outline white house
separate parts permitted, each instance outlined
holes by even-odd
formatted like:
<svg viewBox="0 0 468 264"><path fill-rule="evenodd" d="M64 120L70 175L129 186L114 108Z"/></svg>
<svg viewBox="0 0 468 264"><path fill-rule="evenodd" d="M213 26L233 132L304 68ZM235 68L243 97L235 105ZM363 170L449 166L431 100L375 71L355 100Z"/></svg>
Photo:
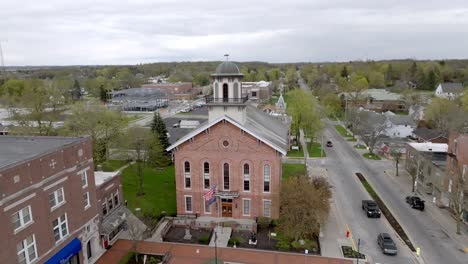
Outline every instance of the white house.
<svg viewBox="0 0 468 264"><path fill-rule="evenodd" d="M435 96L441 98L445 98L451 100L456 98L462 95L464 89L462 83L440 83L437 87L435 91Z"/></svg>
<svg viewBox="0 0 468 264"><path fill-rule="evenodd" d="M412 135L413 130L417 127L414 121L409 115L397 115L389 111L384 113L386 117L385 123L387 128L384 133L386 136L394 138L405 138Z"/></svg>

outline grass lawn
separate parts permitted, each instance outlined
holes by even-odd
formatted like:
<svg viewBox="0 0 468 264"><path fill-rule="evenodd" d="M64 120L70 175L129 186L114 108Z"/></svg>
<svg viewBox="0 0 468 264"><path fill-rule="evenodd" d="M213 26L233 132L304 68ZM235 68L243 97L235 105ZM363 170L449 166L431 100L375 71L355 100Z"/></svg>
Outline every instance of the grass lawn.
<svg viewBox="0 0 468 264"><path fill-rule="evenodd" d="M128 163L128 161L114 160L110 160L108 161L104 161L106 162L102 163L102 167L103 171L108 172L110 172L115 171Z"/></svg>
<svg viewBox="0 0 468 264"><path fill-rule="evenodd" d="M352 134L348 132L346 128L341 125L335 125L335 128L341 136L346 138L347 137L352 137Z"/></svg>
<svg viewBox="0 0 468 264"><path fill-rule="evenodd" d="M364 145L360 144L353 146L358 149L364 149L368 148Z"/></svg>
<svg viewBox="0 0 468 264"><path fill-rule="evenodd" d="M301 148L298 150L291 150L287 153L287 157L293 157L291 158L301 157L303 158L304 157L304 153L302 149Z"/></svg>
<svg viewBox="0 0 468 264"><path fill-rule="evenodd" d="M306 174L306 169L305 164L287 164L283 163L282 166L282 179L285 179L289 177L292 177Z"/></svg>
<svg viewBox="0 0 468 264"><path fill-rule="evenodd" d="M362 155L364 156L364 157L368 159L375 160L381 160L381 158L377 155L373 153L366 153Z"/></svg>
<svg viewBox="0 0 468 264"><path fill-rule="evenodd" d="M323 156L321 156L322 152L321 144L316 142L311 142L313 143L308 143L308 149L309 157L324 157L326 156L325 152L323 152Z"/></svg>
<svg viewBox="0 0 468 264"><path fill-rule="evenodd" d="M176 196L175 185L174 166L172 165L162 170L157 170L147 167L143 169L143 187L145 195L139 197L135 196L138 190L137 167L135 163L122 171L122 180L124 196L128 203L128 208L133 211L136 208L141 208L143 214L145 212L158 215L163 211L167 211L167 215L172 215L176 213Z"/></svg>
<svg viewBox="0 0 468 264"><path fill-rule="evenodd" d="M347 141L352 142L357 142L357 139L353 137L349 137L348 139L347 137Z"/></svg>

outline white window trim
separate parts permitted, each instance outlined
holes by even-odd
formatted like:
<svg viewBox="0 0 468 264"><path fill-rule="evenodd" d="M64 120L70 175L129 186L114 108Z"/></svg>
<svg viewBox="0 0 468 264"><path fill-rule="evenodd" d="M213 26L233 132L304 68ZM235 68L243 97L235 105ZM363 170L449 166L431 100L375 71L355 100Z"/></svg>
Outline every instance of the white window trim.
<svg viewBox="0 0 468 264"><path fill-rule="evenodd" d="M251 214L251 199L249 198L243 198L242 201L242 212L243 216L250 216ZM249 201L249 213L247 214L245 214L245 210L244 201Z"/></svg>
<svg viewBox="0 0 468 264"><path fill-rule="evenodd" d="M85 193L87 196L87 203L84 208L86 210L90 208L91 206L90 196L89 192L85 192Z"/></svg>
<svg viewBox="0 0 468 264"><path fill-rule="evenodd" d="M13 214L11 215L19 214L20 226L14 230L14 234L16 234L20 232L22 230L34 223L34 220L32 214L31 206L29 205L21 209ZM30 219L28 222L23 222L23 218L22 211L26 208L28 208Z"/></svg>
<svg viewBox="0 0 468 264"><path fill-rule="evenodd" d="M79 172L79 174L81 177L81 181L82 183L84 178L85 180L85 184L83 185L82 186L83 189L87 187L88 187L88 181L87 170L82 170L84 171Z"/></svg>
<svg viewBox="0 0 468 264"><path fill-rule="evenodd" d="M109 209L107 205L107 200L106 200L100 205L102 205L100 209L101 211L101 213L103 213L102 210L105 205L106 208L106 214L103 214L103 216L105 216L109 215Z"/></svg>
<svg viewBox="0 0 468 264"><path fill-rule="evenodd" d="M70 232L69 230L67 214L66 213L64 214L65 218L64 222L61 222L60 221L61 215L55 219L53 220L57 220L58 218L58 225L60 237L60 239L55 242L56 245L60 243L66 239L70 236ZM67 233L66 235L62 236L62 232L61 225L65 222ZM54 230L56 226L53 226L53 230Z"/></svg>
<svg viewBox="0 0 468 264"><path fill-rule="evenodd" d="M19 255L24 252L25 254L25 256L26 264L29 264L34 262L38 259L37 248L35 237L35 235L33 234L31 235L33 240L32 244L28 245L26 243L28 237L18 243L22 243L23 247L23 249L19 251L17 251L17 259ZM31 260L29 258L28 248L32 245L34 248L35 254L35 258Z"/></svg>
<svg viewBox="0 0 468 264"><path fill-rule="evenodd" d="M271 210L272 204L271 200L267 199L263 199L263 203L262 208L263 206L262 210L263 209L262 215L265 217L271 217L271 212L272 214ZM269 202L270 204L269 216L266 216L265 213L265 202Z"/></svg>
<svg viewBox="0 0 468 264"><path fill-rule="evenodd" d="M251 168L250 164L247 163L244 163L244 166L242 166L242 176L243 174L242 183L242 191L246 193L250 193L252 188L251 183ZM247 175L248 177L249 185L249 189L247 192L244 187L244 183L246 178ZM249 167L249 174L245 174L244 168L245 164L247 164Z"/></svg>
<svg viewBox="0 0 468 264"><path fill-rule="evenodd" d="M222 165L222 174L223 184L222 188L223 186L223 191L230 191L231 181L230 179L231 173L230 174L231 167L230 163L227 162L223 162ZM227 189L224 188L225 184L224 173L224 165L227 164L228 164L228 168L229 182L229 188Z"/></svg>
<svg viewBox="0 0 468 264"><path fill-rule="evenodd" d="M114 203L114 207L119 205L121 204L119 195L119 191L117 189L116 193L113 194ZM117 203L115 203L115 197L117 197Z"/></svg>
<svg viewBox="0 0 468 264"><path fill-rule="evenodd" d="M205 214L209 214L213 213L211 211L213 210L208 211L210 212L206 211L207 207L205 199L203 199L204 211ZM208 208L212 209L210 208L211 204L208 206ZM193 206L192 204L192 208L193 210ZM193 205L193 200L192 203Z"/></svg>
<svg viewBox="0 0 468 264"><path fill-rule="evenodd" d="M263 167L263 176L262 174L263 179L262 192L265 193L271 193L271 186L272 188L271 179L271 165L269 164L264 164ZM269 174L268 179L269 177L268 181L265 180L265 166L269 166ZM265 187L265 182L270 182L269 183L269 191L264 191Z"/></svg>
<svg viewBox="0 0 468 264"><path fill-rule="evenodd" d="M193 204L194 206L193 202L193 198L192 195L184 195L184 211L187 213L193 213ZM192 210L190 211L187 210L187 197L190 197L191 201L191 205L192 209L191 207Z"/></svg>
<svg viewBox="0 0 468 264"><path fill-rule="evenodd" d="M183 166L184 184L183 182L184 186L184 189L189 190L191 189L192 185L191 173L192 169L191 164L189 161L184 161ZM185 170L185 163L188 162L189 164L189 171L188 174ZM186 184L186 180L187 178L190 179L190 187L187 187Z"/></svg>
<svg viewBox="0 0 468 264"><path fill-rule="evenodd" d="M211 184L211 179L210 175L211 169L210 163L206 161L205 160L202 164L202 174L203 178L202 183L203 190L210 190ZM208 163L209 172L207 173L205 173L205 163ZM208 188L205 188L205 180L207 179L209 180L209 184Z"/></svg>
<svg viewBox="0 0 468 264"><path fill-rule="evenodd" d="M66 203L66 201L63 187L62 187L60 188L59 188L53 192L52 192L54 195L54 200L57 200L58 196L57 193L59 190L62 194L62 196L63 200L55 205L51 207L50 212L51 210L51 212L60 207L64 204Z"/></svg>

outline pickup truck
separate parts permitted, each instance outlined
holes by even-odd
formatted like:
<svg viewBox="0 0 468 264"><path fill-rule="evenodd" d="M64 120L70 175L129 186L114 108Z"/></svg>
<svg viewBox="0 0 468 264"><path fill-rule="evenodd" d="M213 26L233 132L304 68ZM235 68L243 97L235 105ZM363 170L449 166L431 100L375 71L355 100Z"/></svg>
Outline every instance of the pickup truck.
<svg viewBox="0 0 468 264"><path fill-rule="evenodd" d="M370 200L362 200L362 208L366 213L368 218L369 217L373 217L380 218L381 214L381 212L377 205L374 201Z"/></svg>

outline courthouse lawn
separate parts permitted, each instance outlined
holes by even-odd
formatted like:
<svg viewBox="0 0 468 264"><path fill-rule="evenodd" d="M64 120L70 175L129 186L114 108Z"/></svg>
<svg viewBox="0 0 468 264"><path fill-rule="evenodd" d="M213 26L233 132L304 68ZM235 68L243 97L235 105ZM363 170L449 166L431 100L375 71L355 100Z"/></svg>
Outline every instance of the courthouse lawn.
<svg viewBox="0 0 468 264"><path fill-rule="evenodd" d="M102 163L102 170L106 172L112 172L117 170L122 167L128 163L128 161L116 160L110 160Z"/></svg>
<svg viewBox="0 0 468 264"><path fill-rule="evenodd" d="M287 178L306 174L306 169L305 164L291 164L283 163L282 166L282 180L287 179Z"/></svg>
<svg viewBox="0 0 468 264"><path fill-rule="evenodd" d="M323 156L320 155L322 155L322 151L321 144L316 142L312 142L314 143L309 143L307 144L308 148L309 157L326 157L325 151L323 152Z"/></svg>
<svg viewBox="0 0 468 264"><path fill-rule="evenodd" d="M162 211L166 211L167 215L172 215L176 214L176 199L175 174L174 165L158 170L144 166L143 173L143 189L145 193L143 196L137 196L138 187L137 164L133 164L122 171L122 181L124 197L127 200L129 209L135 212L134 208L141 208L142 213L150 213L154 215L160 215Z"/></svg>
<svg viewBox="0 0 468 264"><path fill-rule="evenodd" d="M287 157L291 157L295 158L299 157L303 158L304 156L304 151L300 148L297 150L292 150L288 151L287 156Z"/></svg>
<svg viewBox="0 0 468 264"><path fill-rule="evenodd" d="M352 137L352 134L349 133L346 128L341 125L336 125L334 126L337 131L341 136L346 138L348 137Z"/></svg>

